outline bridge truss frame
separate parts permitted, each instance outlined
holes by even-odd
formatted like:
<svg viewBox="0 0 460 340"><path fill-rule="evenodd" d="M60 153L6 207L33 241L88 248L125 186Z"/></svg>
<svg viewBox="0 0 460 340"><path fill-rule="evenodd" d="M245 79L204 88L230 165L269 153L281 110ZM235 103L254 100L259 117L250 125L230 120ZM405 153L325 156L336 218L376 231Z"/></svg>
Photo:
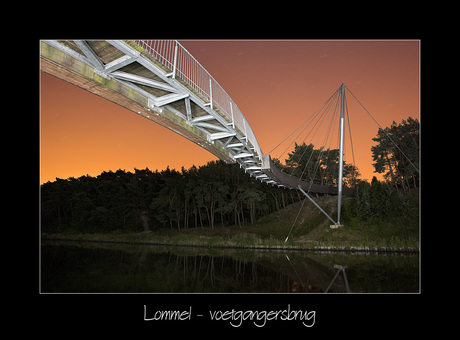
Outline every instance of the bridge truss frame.
<svg viewBox="0 0 460 340"><path fill-rule="evenodd" d="M262 151L249 124L235 103L215 80L177 40L133 40L129 41L115 40L92 41L82 40L41 40L41 70L76 85L127 108L174 131L201 146L226 162L237 162L243 170L259 180L275 185L279 185L262 171ZM127 98L122 99L108 91L117 92Z"/></svg>

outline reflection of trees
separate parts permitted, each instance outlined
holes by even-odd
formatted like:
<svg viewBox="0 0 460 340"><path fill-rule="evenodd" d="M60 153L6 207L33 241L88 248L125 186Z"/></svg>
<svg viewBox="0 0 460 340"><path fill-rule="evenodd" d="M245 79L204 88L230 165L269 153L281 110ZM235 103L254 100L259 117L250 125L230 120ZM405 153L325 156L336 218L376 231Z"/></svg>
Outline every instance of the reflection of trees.
<svg viewBox="0 0 460 340"><path fill-rule="evenodd" d="M365 291L374 292L410 292L418 290L418 259L400 256L376 256L328 254L315 254L299 252L289 253L288 258L282 252L242 252L225 250L225 255L214 249L144 247L103 243L77 243L73 245L67 242L62 245L42 246L42 284L44 292L54 291L73 292L306 292L325 292L329 286L328 292L347 292L345 277L338 267L334 268L334 264L339 263L347 266L346 273L350 291L357 292Z"/></svg>
<svg viewBox="0 0 460 340"><path fill-rule="evenodd" d="M333 292L347 292L344 279L328 264L313 261L307 257L295 258L292 262L288 256L280 257L277 261L251 260L226 256L201 255L187 256L175 255L171 253L163 254L151 254L146 250L142 250L139 254L135 272L131 272L131 276L154 269L162 268L157 277L152 278L162 284L164 291L176 292L212 292L216 291L227 292L237 291L260 292L264 291L283 292L311 292L315 293L328 291ZM160 262L158 258L164 259L164 263ZM157 266L152 267L152 263L156 262ZM144 282L148 286L150 282Z"/></svg>
<svg viewBox="0 0 460 340"><path fill-rule="evenodd" d="M182 256L178 256L169 254L164 271L163 281L168 283L167 291L195 292L198 291L222 292L245 291L265 291L267 286L273 285L272 291L275 291L276 282L280 279L287 279L285 274L278 275L276 271L262 266L255 261L250 261L239 258L224 257L208 255ZM264 284L263 290L259 289L259 284Z"/></svg>
<svg viewBox="0 0 460 340"><path fill-rule="evenodd" d="M329 261L321 258L320 256L316 261L311 258L294 258L292 262L287 255L286 258L290 266L296 278L292 285L292 292L320 293L329 292L345 292L350 291L344 267L336 265L331 265ZM339 274L343 272L343 277L339 277Z"/></svg>
<svg viewBox="0 0 460 340"><path fill-rule="evenodd" d="M331 269L326 273L320 273L316 267L296 262L297 270L283 258L273 262L250 260L238 258L202 255L192 256L173 256L174 269L175 277L168 280L173 285L170 290L190 291L231 292L235 291L260 292L270 291L275 292L324 292L334 273ZM172 283L181 280L181 288ZM319 270L325 270L322 265ZM336 280L337 285L341 280Z"/></svg>

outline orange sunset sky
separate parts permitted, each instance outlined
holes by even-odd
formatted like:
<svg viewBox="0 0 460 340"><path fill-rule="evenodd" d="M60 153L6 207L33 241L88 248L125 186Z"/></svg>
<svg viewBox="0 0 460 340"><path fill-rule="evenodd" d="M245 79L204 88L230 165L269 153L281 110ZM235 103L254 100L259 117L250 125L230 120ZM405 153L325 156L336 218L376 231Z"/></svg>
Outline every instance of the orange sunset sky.
<svg viewBox="0 0 460 340"><path fill-rule="evenodd" d="M269 152L320 107L343 82L352 91L383 128L389 126L393 121L400 122L410 116L420 119L420 40L374 41L299 41L275 40L254 41L208 40L204 41L178 40L182 45L201 63L237 104L251 126L264 153ZM47 74L41 72L40 85L40 184L60 178L77 177L88 174L94 177L104 171L123 169L127 171L146 168L162 170L168 167L178 169L202 165L217 158L197 145L167 129L108 101ZM370 148L377 133L378 127L347 91L346 91L356 164L361 172L361 178L370 180L374 175Z"/></svg>

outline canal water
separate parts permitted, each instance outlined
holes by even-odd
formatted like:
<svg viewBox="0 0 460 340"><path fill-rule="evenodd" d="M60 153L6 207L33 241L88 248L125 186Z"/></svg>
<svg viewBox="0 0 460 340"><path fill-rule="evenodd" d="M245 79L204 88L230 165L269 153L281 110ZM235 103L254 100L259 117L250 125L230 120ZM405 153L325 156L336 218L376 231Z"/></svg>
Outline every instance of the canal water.
<svg viewBox="0 0 460 340"><path fill-rule="evenodd" d="M42 293L327 293L418 293L420 288L419 281L419 254L404 254L394 253L378 254L300 251L266 251L157 246L58 241L43 241L40 253L40 289Z"/></svg>

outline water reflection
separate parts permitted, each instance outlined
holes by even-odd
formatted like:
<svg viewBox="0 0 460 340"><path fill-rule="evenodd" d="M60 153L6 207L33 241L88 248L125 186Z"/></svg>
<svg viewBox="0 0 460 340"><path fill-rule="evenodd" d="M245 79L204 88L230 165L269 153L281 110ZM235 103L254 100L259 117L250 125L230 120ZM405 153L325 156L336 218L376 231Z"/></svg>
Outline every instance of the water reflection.
<svg viewBox="0 0 460 340"><path fill-rule="evenodd" d="M392 292L419 292L418 256L387 255L358 255L330 253L256 251L246 251L175 247L55 242L49 241L41 246L41 292L48 292L222 292L226 293L241 292L301 293Z"/></svg>
<svg viewBox="0 0 460 340"><path fill-rule="evenodd" d="M325 292L326 293L327 293L341 272L343 273L343 277L345 284L347 293L351 293L346 275L346 271L345 273L346 266L338 265L337 264L333 266L335 267L333 268L337 268L338 270L328 287Z"/></svg>

